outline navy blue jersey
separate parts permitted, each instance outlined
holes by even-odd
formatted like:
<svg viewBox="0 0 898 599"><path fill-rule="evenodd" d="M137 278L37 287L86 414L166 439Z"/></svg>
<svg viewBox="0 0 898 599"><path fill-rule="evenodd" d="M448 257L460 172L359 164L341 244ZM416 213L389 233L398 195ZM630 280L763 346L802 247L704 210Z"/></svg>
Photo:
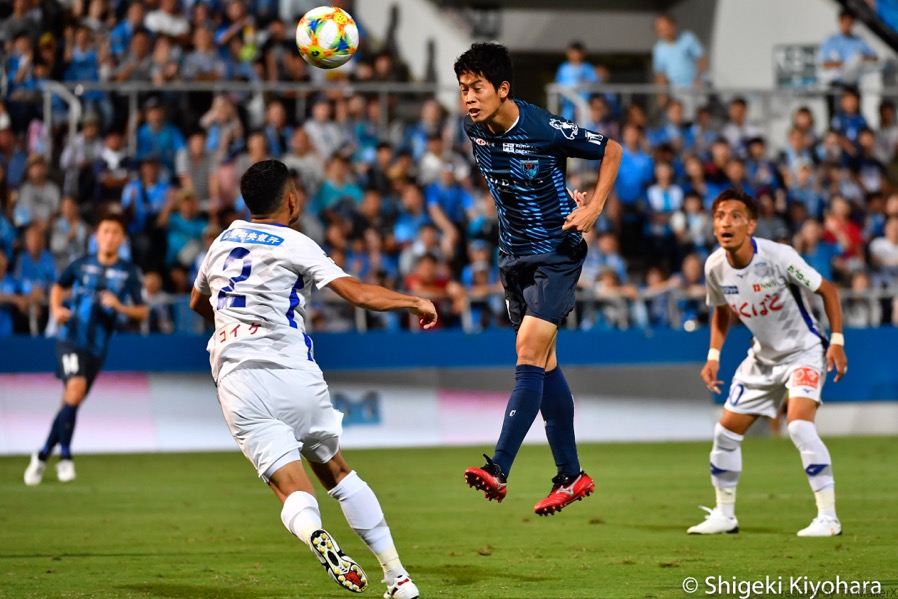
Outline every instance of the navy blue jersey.
<svg viewBox="0 0 898 599"><path fill-rule="evenodd" d="M132 263L120 259L112 265L100 265L96 253L74 260L63 272L58 281L61 287L73 290L68 304L72 313L71 319L59 328L57 339L75 348L83 350L101 358L105 356L109 341L117 325L118 313L111 308L104 307L101 302L102 291L110 291L124 304L143 305L143 291L140 272Z"/></svg>
<svg viewBox="0 0 898 599"><path fill-rule="evenodd" d="M483 125L474 123L470 116L465 118L465 131L472 141L474 157L488 185L496 204L500 228L500 249L507 254L516 256L547 253L565 246L575 247L583 237L579 232L562 230L565 219L577 206L566 190L566 161L570 157L598 160L604 157L606 141L603 135L580 128L575 124L534 105L514 99L520 111L518 121L502 135L494 135Z"/></svg>

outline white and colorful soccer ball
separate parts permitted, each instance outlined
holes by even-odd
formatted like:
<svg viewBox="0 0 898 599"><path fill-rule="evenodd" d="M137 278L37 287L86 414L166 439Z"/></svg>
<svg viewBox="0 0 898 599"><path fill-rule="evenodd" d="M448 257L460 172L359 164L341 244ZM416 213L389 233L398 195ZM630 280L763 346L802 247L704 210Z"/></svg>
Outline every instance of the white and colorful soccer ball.
<svg viewBox="0 0 898 599"><path fill-rule="evenodd" d="M347 12L337 7L323 6L311 10L305 14L299 22L296 29L296 43L302 57L311 65L325 69L331 69L345 64L356 52L359 42L358 29L354 20Z"/></svg>

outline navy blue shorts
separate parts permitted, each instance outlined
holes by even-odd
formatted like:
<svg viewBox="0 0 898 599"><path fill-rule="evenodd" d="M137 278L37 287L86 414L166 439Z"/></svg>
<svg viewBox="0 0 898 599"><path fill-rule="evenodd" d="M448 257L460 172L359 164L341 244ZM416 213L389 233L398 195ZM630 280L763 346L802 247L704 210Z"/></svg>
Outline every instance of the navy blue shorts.
<svg viewBox="0 0 898 599"><path fill-rule="evenodd" d="M583 241L573 248L544 254L538 254L515 257L500 253L498 261L500 279L505 289L505 296L510 321L516 332L526 315L550 322L557 326L561 324L575 306L576 287L587 252L587 244Z"/></svg>
<svg viewBox="0 0 898 599"><path fill-rule="evenodd" d="M103 360L94 354L65 342L57 342L56 349L57 364L56 377L65 382L74 377L85 377L87 381L87 389L90 389L102 366Z"/></svg>

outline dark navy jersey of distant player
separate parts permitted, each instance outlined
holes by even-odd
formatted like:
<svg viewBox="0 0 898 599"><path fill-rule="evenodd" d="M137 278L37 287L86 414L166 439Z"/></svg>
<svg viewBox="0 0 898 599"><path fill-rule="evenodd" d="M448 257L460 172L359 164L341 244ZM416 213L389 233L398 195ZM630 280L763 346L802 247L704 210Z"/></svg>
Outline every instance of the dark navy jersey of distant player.
<svg viewBox="0 0 898 599"><path fill-rule="evenodd" d="M577 206L566 190L566 160L570 157L598 160L604 157L606 141L603 135L582 128L541 108L519 100L514 100L519 109L519 117L509 130L499 135L492 134L485 126L476 123L468 116L464 120L465 131L472 141L474 156L495 201L500 225L500 249L507 254L516 256L549 253L566 246L575 247L583 237L579 232L562 230L565 219Z"/></svg>
<svg viewBox="0 0 898 599"><path fill-rule="evenodd" d="M115 310L101 305L102 291L110 291L124 304L143 305L143 299L141 278L138 270L132 263L119 259L115 264L103 266L99 262L97 256L93 254L75 260L64 270L57 283L62 287L73 291L67 304L72 314L71 319L61 326L56 339L101 358L105 357L109 341L118 324L119 316Z"/></svg>

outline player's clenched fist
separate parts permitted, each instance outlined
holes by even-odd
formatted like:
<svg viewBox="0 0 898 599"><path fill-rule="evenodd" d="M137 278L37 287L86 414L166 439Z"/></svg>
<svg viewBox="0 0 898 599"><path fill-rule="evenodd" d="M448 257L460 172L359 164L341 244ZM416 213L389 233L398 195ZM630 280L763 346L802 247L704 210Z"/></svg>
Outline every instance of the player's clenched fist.
<svg viewBox="0 0 898 599"><path fill-rule="evenodd" d="M826 353L827 365L827 371L830 372L835 368L836 370L836 374L834 378L834 382L838 382L847 372L847 357L843 346L835 343L830 345Z"/></svg>
<svg viewBox="0 0 898 599"><path fill-rule="evenodd" d="M425 329L429 329L435 326L438 320L438 315L435 307L431 301L423 298L417 298L418 302L415 306L409 309L411 314L419 317L419 324Z"/></svg>
<svg viewBox="0 0 898 599"><path fill-rule="evenodd" d="M70 320L72 316L71 310L65 307L60 307L53 311L53 316L56 322L60 325L64 324Z"/></svg>

